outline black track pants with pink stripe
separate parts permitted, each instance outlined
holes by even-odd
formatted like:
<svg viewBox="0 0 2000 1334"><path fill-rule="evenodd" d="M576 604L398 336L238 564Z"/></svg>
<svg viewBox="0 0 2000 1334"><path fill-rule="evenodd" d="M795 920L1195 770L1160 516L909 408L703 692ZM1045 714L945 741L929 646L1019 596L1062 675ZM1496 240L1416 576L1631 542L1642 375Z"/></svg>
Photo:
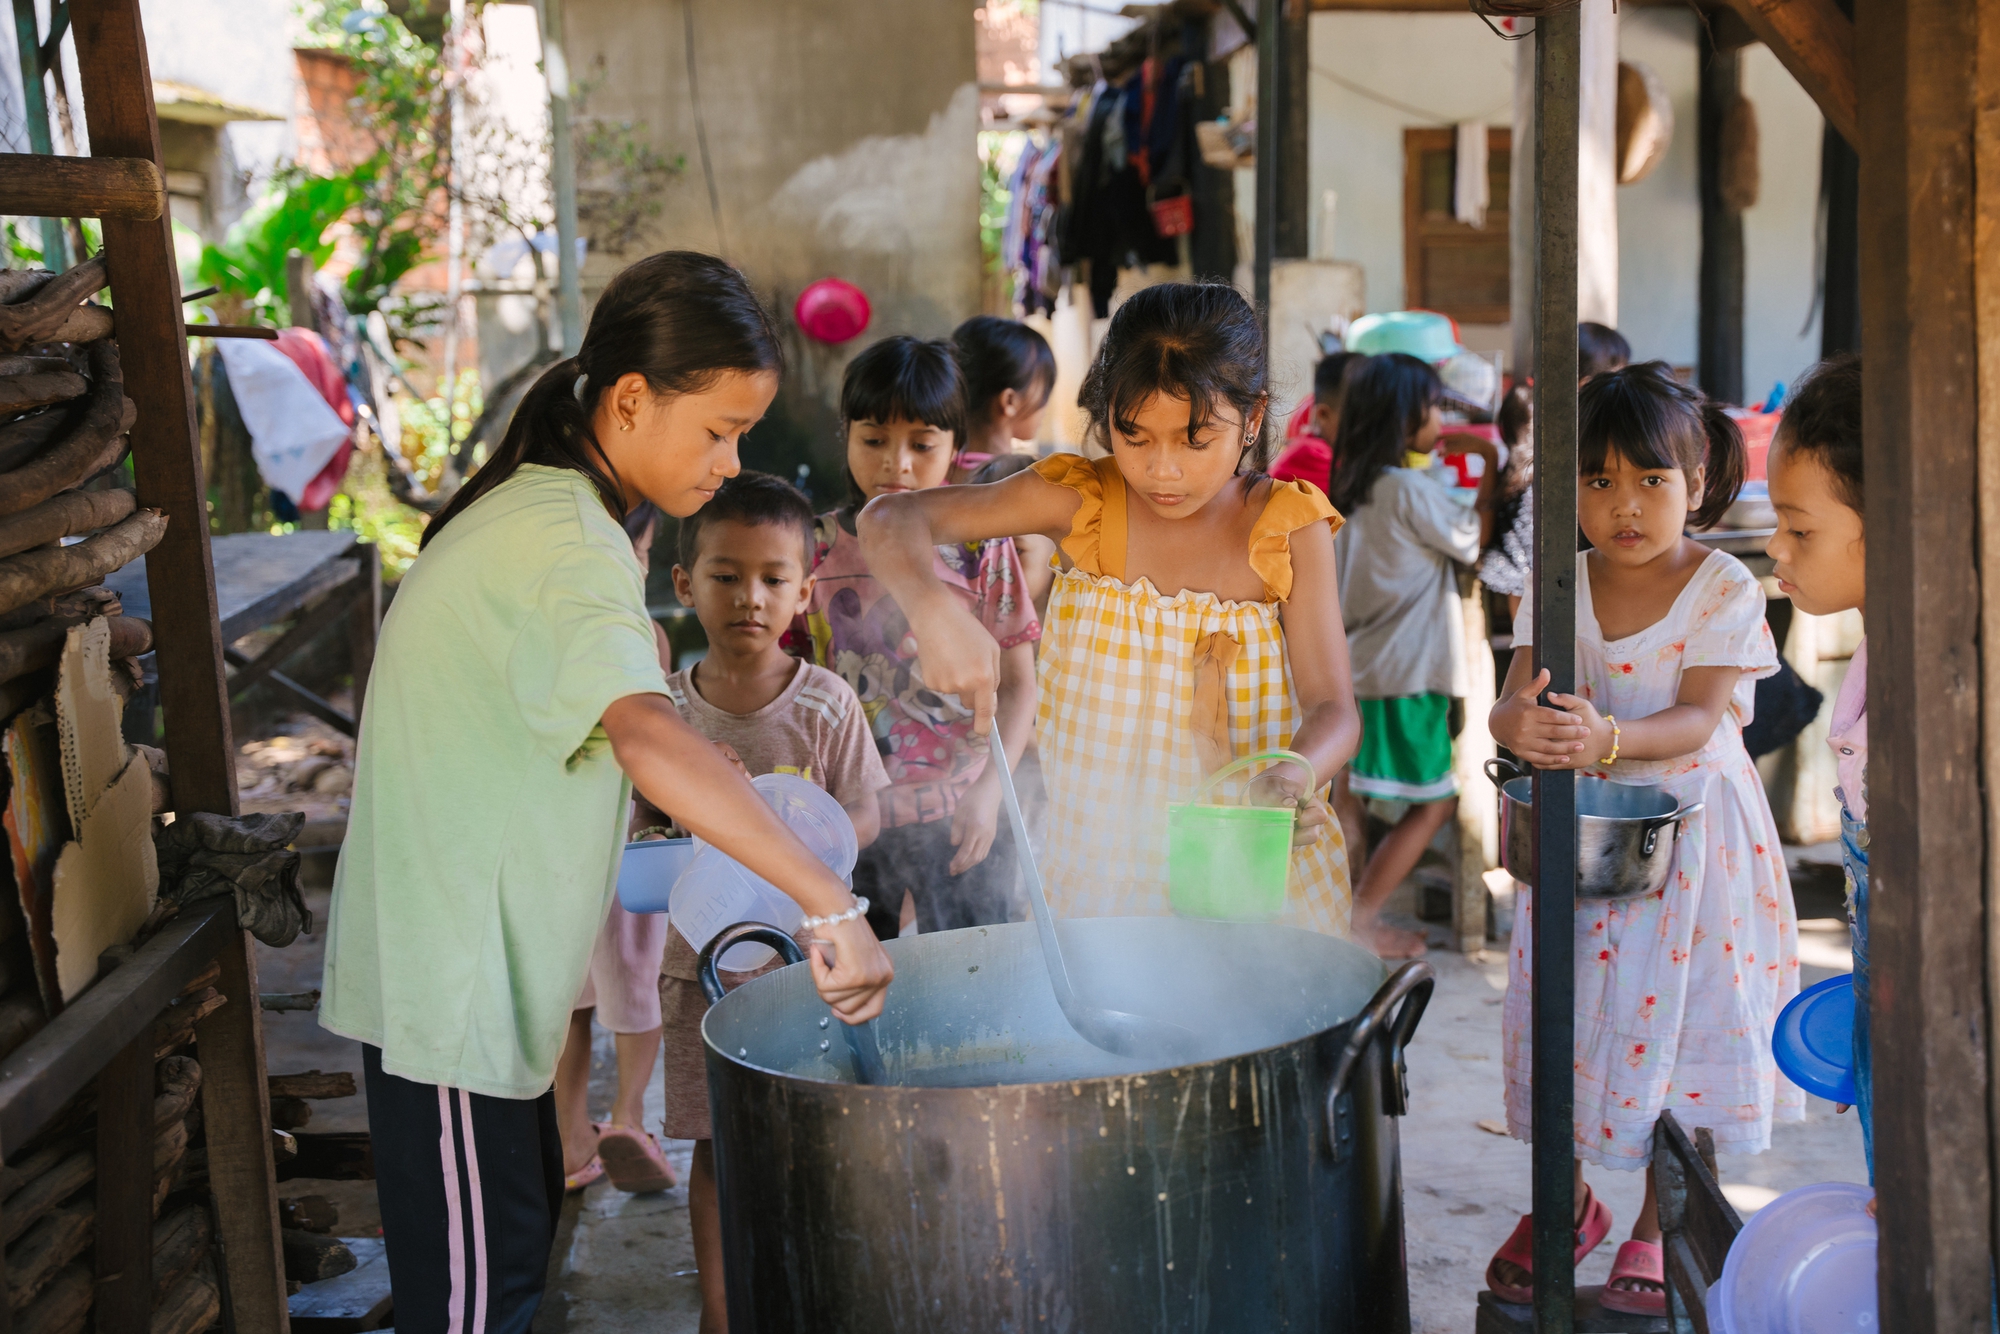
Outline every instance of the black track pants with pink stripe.
<svg viewBox="0 0 2000 1334"><path fill-rule="evenodd" d="M380 1048L364 1046L366 1093L380 1207L394 1297L394 1325L399 1334L528 1334L544 1289L547 1265L565 1190L553 1092L529 1101L499 1098L404 1079L382 1071Z"/></svg>

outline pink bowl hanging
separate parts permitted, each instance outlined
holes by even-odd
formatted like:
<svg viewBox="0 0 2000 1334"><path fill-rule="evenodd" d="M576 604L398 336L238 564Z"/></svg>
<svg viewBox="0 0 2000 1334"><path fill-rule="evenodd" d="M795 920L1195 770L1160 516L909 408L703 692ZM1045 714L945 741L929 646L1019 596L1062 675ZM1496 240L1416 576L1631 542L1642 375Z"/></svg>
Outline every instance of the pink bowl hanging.
<svg viewBox="0 0 2000 1334"><path fill-rule="evenodd" d="M871 306L864 292L854 285L838 278L825 278L812 283L801 292L794 306L794 320L808 336L827 344L838 344L856 337L868 326L872 315Z"/></svg>

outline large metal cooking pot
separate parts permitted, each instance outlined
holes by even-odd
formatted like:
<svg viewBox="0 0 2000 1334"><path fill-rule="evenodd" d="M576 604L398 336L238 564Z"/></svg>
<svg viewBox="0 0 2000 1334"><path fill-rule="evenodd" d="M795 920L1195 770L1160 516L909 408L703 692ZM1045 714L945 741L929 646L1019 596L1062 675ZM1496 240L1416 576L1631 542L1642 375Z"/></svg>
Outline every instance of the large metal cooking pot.
<svg viewBox="0 0 2000 1334"><path fill-rule="evenodd" d="M1290 927L1164 918L1068 920L1058 924L1075 979L1117 978L1119 1005L1196 1026L1206 1045L1198 1064L1152 1071L1083 1043L1062 1019L1031 923L972 928L885 942L897 971L877 1033L889 1084L858 1086L852 1056L805 968L781 968L721 997L712 959L736 940L756 939L797 957L782 933L748 923L720 934L701 955L702 982L715 1002L703 1024L733 1332L1071 1332L1345 1330L1398 1334L1409 1330L1396 1121L1406 1106L1402 1054L1429 997L1434 976L1420 961L1395 972L1352 943Z"/></svg>
<svg viewBox="0 0 2000 1334"><path fill-rule="evenodd" d="M1703 809L1704 802L1684 806L1661 787L1618 783L1587 775L1576 775L1578 898L1619 899L1640 897L1660 891L1671 873L1675 846L1682 822ZM1505 869L1518 881L1534 883L1532 778L1518 766L1498 758L1486 761L1485 772L1501 793L1500 835Z"/></svg>

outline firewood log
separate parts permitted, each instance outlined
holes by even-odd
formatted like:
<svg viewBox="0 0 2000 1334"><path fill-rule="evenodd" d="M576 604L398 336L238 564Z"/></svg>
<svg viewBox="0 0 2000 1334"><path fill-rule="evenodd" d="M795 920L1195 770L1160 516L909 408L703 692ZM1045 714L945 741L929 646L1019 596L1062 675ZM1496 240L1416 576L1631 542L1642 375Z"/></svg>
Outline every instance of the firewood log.
<svg viewBox="0 0 2000 1334"><path fill-rule="evenodd" d="M82 404L55 407L18 418L0 426L0 472L11 471L40 454L82 417ZM136 404L132 413L136 421Z"/></svg>
<svg viewBox="0 0 2000 1334"><path fill-rule="evenodd" d="M44 287L58 275L53 271L45 269L0 269L0 303L12 303L26 299Z"/></svg>
<svg viewBox="0 0 2000 1334"><path fill-rule="evenodd" d="M184 986L179 994L183 997L195 994L214 987L220 979L221 973L219 963L211 962Z"/></svg>
<svg viewBox="0 0 2000 1334"><path fill-rule="evenodd" d="M92 491L75 490L62 492L30 509L0 519L0 557L9 556L48 544L61 538L95 531L117 523L132 514L136 508L136 496L129 490L113 489Z"/></svg>
<svg viewBox="0 0 2000 1334"><path fill-rule="evenodd" d="M219 1319L221 1312L219 1288L205 1265L185 1276L154 1309L148 1334L196 1334L207 1329Z"/></svg>
<svg viewBox="0 0 2000 1334"><path fill-rule="evenodd" d="M68 369L0 375L0 413L17 413L68 401L82 396L90 387L83 377Z"/></svg>
<svg viewBox="0 0 2000 1334"><path fill-rule="evenodd" d="M70 312L56 331L41 342L51 344L66 343L80 345L92 344L112 338L115 333L115 316L112 310L91 302L86 302Z"/></svg>
<svg viewBox="0 0 2000 1334"><path fill-rule="evenodd" d="M55 615L26 628L0 631L0 684L51 667L59 660L68 630L90 618L86 616ZM134 657L150 650L152 639L150 623L136 618L111 617L111 655L114 662Z"/></svg>
<svg viewBox="0 0 2000 1334"><path fill-rule="evenodd" d="M212 1229L207 1206L189 1203L155 1223L152 1231L154 1302L156 1308L164 1302L170 1290L184 1277L195 1270L209 1254Z"/></svg>
<svg viewBox="0 0 2000 1334"><path fill-rule="evenodd" d="M202 1085L200 1065L190 1056L170 1056L161 1061L156 1076L156 1094L154 1120L156 1128L186 1119Z"/></svg>
<svg viewBox="0 0 2000 1334"><path fill-rule="evenodd" d="M7 1200L5 1209L0 1211L0 1244L10 1245L47 1212L89 1184L94 1179L95 1156L93 1151L86 1149L72 1153L53 1168L23 1186Z"/></svg>
<svg viewBox="0 0 2000 1334"><path fill-rule="evenodd" d="M76 1151L88 1147L95 1137L91 1132L71 1132L48 1140L15 1163L0 1169L0 1208L4 1208L6 1200L31 1181L41 1176Z"/></svg>
<svg viewBox="0 0 2000 1334"><path fill-rule="evenodd" d="M83 1262L72 1262L60 1270L45 1290L23 1311L13 1318L13 1334L78 1334L85 1327L94 1295L95 1281L92 1266Z"/></svg>
<svg viewBox="0 0 2000 1334"><path fill-rule="evenodd" d="M67 615L83 620L96 615L117 616L123 614L122 602L116 594L101 584L33 601L0 616L0 631L24 628L38 623L52 616Z"/></svg>
<svg viewBox="0 0 2000 1334"><path fill-rule="evenodd" d="M161 510L143 509L113 527L73 545L59 548L43 548L0 559L0 611L10 610L54 592L85 586L120 568L156 546L166 531L167 517ZM0 476L0 487L4 487L5 478Z"/></svg>
<svg viewBox="0 0 2000 1334"><path fill-rule="evenodd" d="M154 1024L155 1060L163 1059L194 1039L194 1027L198 1021L223 1005L226 999L209 988L194 996L180 999Z"/></svg>
<svg viewBox="0 0 2000 1334"><path fill-rule="evenodd" d="M304 1283L318 1282L352 1271L359 1264L353 1252L339 1239L293 1229L280 1229L286 1277Z"/></svg>
<svg viewBox="0 0 2000 1334"><path fill-rule="evenodd" d="M267 1081L270 1095L275 1098L280 1096L304 1099L323 1100L355 1096L358 1090L354 1076L349 1072L336 1072L326 1075L316 1069L297 1074L269 1075Z"/></svg>
<svg viewBox="0 0 2000 1334"><path fill-rule="evenodd" d="M280 1226L314 1234L330 1235L338 1222L338 1209L328 1198L316 1194L279 1199Z"/></svg>
<svg viewBox="0 0 2000 1334"><path fill-rule="evenodd" d="M36 457L0 477L0 514L18 514L114 465L127 449L123 436L136 416L136 406L128 413L117 344L105 340L90 347L91 388L81 420L57 442Z"/></svg>
<svg viewBox="0 0 2000 1334"><path fill-rule="evenodd" d="M0 355L0 377L56 372L74 373L75 368L66 357L51 355Z"/></svg>
<svg viewBox="0 0 2000 1334"><path fill-rule="evenodd" d="M31 992L13 994L0 1001L0 1059L10 1054L47 1024L47 1016L38 998Z"/></svg>
<svg viewBox="0 0 2000 1334"><path fill-rule="evenodd" d="M108 285L106 265L99 255L42 284L30 295L0 307L0 350L14 350L31 344L54 341L76 306Z"/></svg>
<svg viewBox="0 0 2000 1334"><path fill-rule="evenodd" d="M288 1097L272 1097L269 1101L271 1123L276 1129L299 1130L310 1122L312 1115L312 1106L303 1099Z"/></svg>
<svg viewBox="0 0 2000 1334"><path fill-rule="evenodd" d="M65 1264L76 1258L90 1242L94 1230L95 1206L93 1199L80 1195L72 1202L47 1214L6 1251L7 1300L12 1310L19 1312L43 1290Z"/></svg>

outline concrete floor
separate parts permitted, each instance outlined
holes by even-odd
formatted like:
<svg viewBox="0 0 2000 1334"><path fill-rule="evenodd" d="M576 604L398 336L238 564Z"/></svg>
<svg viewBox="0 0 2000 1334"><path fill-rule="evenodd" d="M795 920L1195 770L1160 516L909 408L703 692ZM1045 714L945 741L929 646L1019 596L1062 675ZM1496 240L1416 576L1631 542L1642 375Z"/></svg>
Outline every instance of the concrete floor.
<svg viewBox="0 0 2000 1334"><path fill-rule="evenodd" d="M1414 1331L1418 1334L1462 1334L1472 1328L1474 1301L1486 1263L1529 1203L1529 1148L1481 1125L1503 1123L1499 1017L1505 982L1504 955L1497 948L1477 959L1435 948L1438 988L1409 1055L1412 1110L1401 1129ZM535 1327L539 1334L696 1334L699 1308L684 1186L651 1196L627 1196L603 1182L569 1201L551 1262L549 1291ZM1806 1122L1776 1127L1769 1154L1721 1159L1725 1193L1746 1216L1781 1191L1823 1180L1865 1180L1857 1120L1813 1099ZM359 1048L324 1032L309 1013L265 1015L271 1071L359 1069ZM1845 968L1845 937L1824 875L1808 865L1799 878L1808 985ZM264 991L303 990L318 984L321 938L316 934L283 951L259 951ZM329 1194L342 1208L342 1235L373 1235L380 1227L368 1183L285 1183L283 1194ZM1602 1171L1590 1177L1617 1219L1613 1240L1626 1234L1644 1188L1641 1174ZM316 1105L311 1129L363 1129L366 1113L359 1098ZM593 1063L593 1106L609 1107L615 1079L609 1035L599 1031ZM1579 1282L1603 1283L1614 1247L1607 1244L1585 1262ZM685 1181L690 1145L670 1141L669 1159ZM657 1074L646 1098L649 1122L660 1115L662 1093ZM323 914L325 891L312 894L313 907Z"/></svg>

